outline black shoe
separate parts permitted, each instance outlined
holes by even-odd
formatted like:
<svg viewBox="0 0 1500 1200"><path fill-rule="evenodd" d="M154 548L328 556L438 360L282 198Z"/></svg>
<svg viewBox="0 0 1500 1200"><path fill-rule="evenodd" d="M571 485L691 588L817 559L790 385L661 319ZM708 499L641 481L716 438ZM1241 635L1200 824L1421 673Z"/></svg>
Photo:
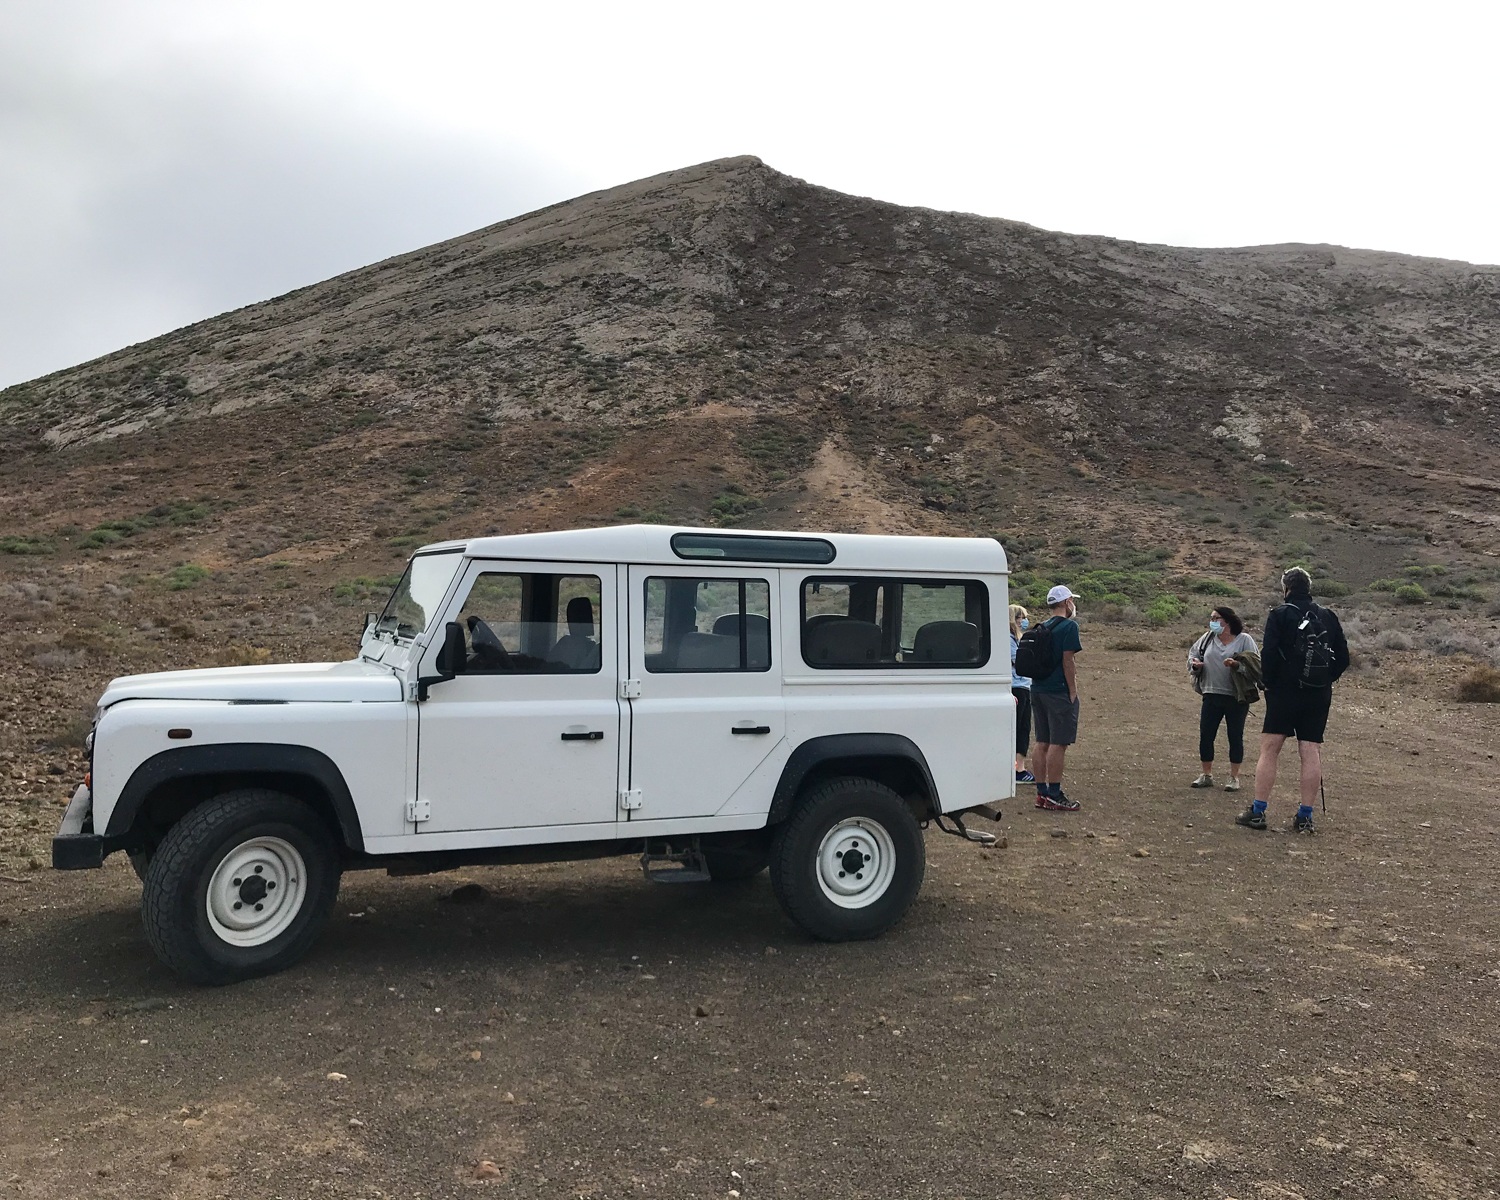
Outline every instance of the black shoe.
<svg viewBox="0 0 1500 1200"><path fill-rule="evenodd" d="M1252 805L1235 818L1235 824L1254 830L1265 831L1268 826L1264 811L1256 811Z"/></svg>
<svg viewBox="0 0 1500 1200"><path fill-rule="evenodd" d="M1301 834L1312 835L1317 832L1311 814L1304 816L1298 815L1294 817L1292 828L1293 834Z"/></svg>

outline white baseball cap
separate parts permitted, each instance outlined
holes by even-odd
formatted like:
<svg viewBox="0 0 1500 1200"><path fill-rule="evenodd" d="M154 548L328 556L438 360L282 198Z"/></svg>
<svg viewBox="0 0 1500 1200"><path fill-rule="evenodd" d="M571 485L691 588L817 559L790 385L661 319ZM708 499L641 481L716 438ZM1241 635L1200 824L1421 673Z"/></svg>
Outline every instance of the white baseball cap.
<svg viewBox="0 0 1500 1200"><path fill-rule="evenodd" d="M1050 589L1047 595L1047 603L1050 607L1071 599L1076 599L1075 594L1065 585L1056 585Z"/></svg>

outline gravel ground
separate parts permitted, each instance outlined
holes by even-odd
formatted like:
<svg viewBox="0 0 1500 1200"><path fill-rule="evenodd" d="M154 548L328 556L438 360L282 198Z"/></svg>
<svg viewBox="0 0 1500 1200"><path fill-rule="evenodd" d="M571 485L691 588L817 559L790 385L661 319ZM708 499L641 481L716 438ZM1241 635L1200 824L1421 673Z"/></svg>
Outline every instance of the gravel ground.
<svg viewBox="0 0 1500 1200"><path fill-rule="evenodd" d="M929 830L927 886L907 920L874 944L812 944L780 915L765 877L735 885L649 886L629 860L400 878L348 875L329 930L302 964L279 976L218 990L182 986L153 959L139 925L139 884L122 859L94 873L25 872L0 879L0 1197L236 1197L657 1196L1191 1198L1480 1197L1500 1190L1500 1059L1492 1029L1500 1003L1500 956L1493 937L1500 822L1500 732L1493 707L1424 702L1369 680L1342 683L1328 751L1330 809L1317 838L1242 831L1230 819L1249 793L1195 792L1195 704L1170 659L1094 648L1082 658L1085 730L1068 775L1085 811L1071 816L1008 805L1005 848L985 851ZM1291 813L1284 781L1273 825Z"/></svg>

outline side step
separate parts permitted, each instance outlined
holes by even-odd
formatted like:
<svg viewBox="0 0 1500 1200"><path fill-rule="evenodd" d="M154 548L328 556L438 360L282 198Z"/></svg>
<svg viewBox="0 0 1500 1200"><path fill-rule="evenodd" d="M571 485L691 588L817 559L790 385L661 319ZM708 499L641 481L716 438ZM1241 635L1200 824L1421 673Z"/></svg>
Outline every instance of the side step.
<svg viewBox="0 0 1500 1200"><path fill-rule="evenodd" d="M935 817L936 825L943 831L983 846L991 846L996 844L998 840L997 834L967 829L962 817L973 814L998 823L1003 815L997 806L989 804L982 804L963 810L946 814L956 828L950 829L944 822L942 813Z"/></svg>
<svg viewBox="0 0 1500 1200"><path fill-rule="evenodd" d="M673 884L710 882L712 878L706 860L695 837L690 845L682 849L675 849L668 843L659 843L654 851L651 842L647 841L639 862L646 878L654 883Z"/></svg>

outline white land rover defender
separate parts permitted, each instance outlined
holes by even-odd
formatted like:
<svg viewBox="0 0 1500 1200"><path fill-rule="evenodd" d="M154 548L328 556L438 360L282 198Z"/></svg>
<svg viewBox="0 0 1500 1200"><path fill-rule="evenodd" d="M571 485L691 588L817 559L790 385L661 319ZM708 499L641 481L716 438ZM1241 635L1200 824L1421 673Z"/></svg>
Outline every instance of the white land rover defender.
<svg viewBox="0 0 1500 1200"><path fill-rule="evenodd" d="M638 855L648 878L666 883L743 879L769 867L773 891L792 920L817 939L873 938L902 918L925 876L923 827L929 823L981 842L994 837L965 829L963 813L999 818L993 802L1014 795L1014 725L1007 637L1007 557L997 540L622 527L481 538L426 547L414 555L381 614L367 617L358 657L344 663L180 671L117 678L104 690L89 740L89 774L70 802L52 851L57 869L97 868L111 851L125 851L143 879L145 933L164 962L189 979L218 984L284 969L308 949L329 914L343 870L376 867L407 875L464 866Z"/></svg>

